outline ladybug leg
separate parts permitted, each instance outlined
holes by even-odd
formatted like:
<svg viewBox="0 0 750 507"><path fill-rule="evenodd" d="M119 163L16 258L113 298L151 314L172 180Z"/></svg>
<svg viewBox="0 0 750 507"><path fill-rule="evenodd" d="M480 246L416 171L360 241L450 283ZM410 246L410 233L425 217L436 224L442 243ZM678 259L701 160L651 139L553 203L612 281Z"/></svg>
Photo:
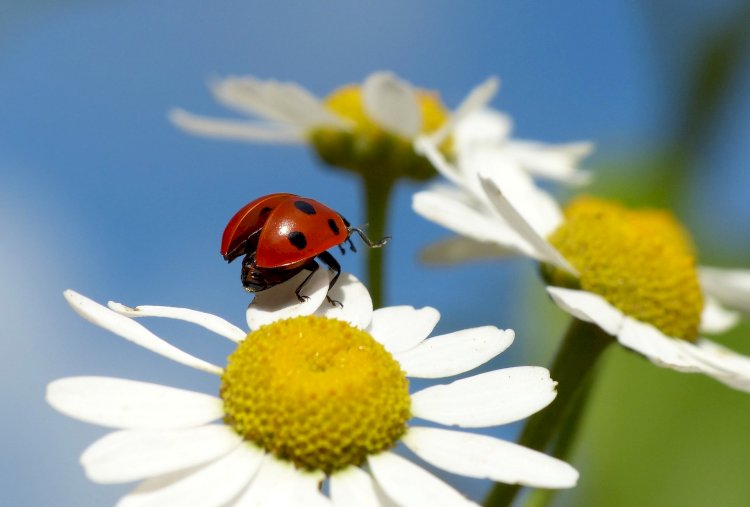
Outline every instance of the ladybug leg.
<svg viewBox="0 0 750 507"><path fill-rule="evenodd" d="M338 262L329 252L325 251L317 256L334 274L334 275L329 284L329 292L336 283L339 277L341 272L341 268ZM326 295L326 299L334 306L343 307L342 303L338 301L332 299L330 296Z"/></svg>
<svg viewBox="0 0 750 507"><path fill-rule="evenodd" d="M299 301L302 302L309 300L309 296L301 295L300 293L304 286L306 285L313 275L319 268L318 263L313 259L312 259L304 265L301 269L306 269L310 271L310 272L300 285L295 289L295 293Z"/></svg>
<svg viewBox="0 0 750 507"><path fill-rule="evenodd" d="M347 241L349 245L350 250L355 253L357 252L356 248L354 244L351 239L350 234L347 238ZM343 251L343 246L342 249Z"/></svg>
<svg viewBox="0 0 750 507"><path fill-rule="evenodd" d="M338 244L340 245L337 245L339 249L341 254L344 255L346 251L342 244Z"/></svg>

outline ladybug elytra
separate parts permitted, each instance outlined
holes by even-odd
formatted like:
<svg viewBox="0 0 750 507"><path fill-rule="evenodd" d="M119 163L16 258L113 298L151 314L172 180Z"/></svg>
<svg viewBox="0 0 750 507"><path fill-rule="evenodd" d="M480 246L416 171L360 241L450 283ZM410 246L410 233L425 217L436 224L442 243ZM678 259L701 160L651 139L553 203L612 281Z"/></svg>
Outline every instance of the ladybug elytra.
<svg viewBox="0 0 750 507"><path fill-rule="evenodd" d="M379 242L372 242L361 229L352 226L343 216L317 201L287 193L275 193L258 198L241 208L229 221L224 231L221 246L221 254L228 263L243 255L241 278L243 287L249 292L260 292L290 279L303 270L310 270L309 274L294 291L301 303L308 298L299 293L319 267L315 259L320 259L334 274L329 284L329 290L334 286L341 272L340 265L327 250L336 246L344 253L343 243L347 242L351 251L356 252L351 236L355 231L368 247L381 247L389 240L388 236ZM338 304L327 296L331 304Z"/></svg>

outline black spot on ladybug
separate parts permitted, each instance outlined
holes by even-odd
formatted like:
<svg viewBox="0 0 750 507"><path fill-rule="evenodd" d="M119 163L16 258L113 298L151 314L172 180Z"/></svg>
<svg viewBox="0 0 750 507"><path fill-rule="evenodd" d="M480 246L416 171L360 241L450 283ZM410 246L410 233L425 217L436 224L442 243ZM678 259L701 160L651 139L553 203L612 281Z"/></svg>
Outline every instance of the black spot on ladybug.
<svg viewBox="0 0 750 507"><path fill-rule="evenodd" d="M312 205L304 201L298 200L294 202L294 206L299 210L308 215L312 215L316 214L316 210Z"/></svg>
<svg viewBox="0 0 750 507"><path fill-rule="evenodd" d="M259 215L262 218L267 216L272 210L272 208L270 207L265 207L260 210Z"/></svg>
<svg viewBox="0 0 750 507"><path fill-rule="evenodd" d="M338 236L340 231L338 227L333 219L328 219L328 225L331 230L334 234L334 235Z"/></svg>
<svg viewBox="0 0 750 507"><path fill-rule="evenodd" d="M303 233L298 231L293 231L287 236L291 244L300 250L304 249L307 245L307 241Z"/></svg>

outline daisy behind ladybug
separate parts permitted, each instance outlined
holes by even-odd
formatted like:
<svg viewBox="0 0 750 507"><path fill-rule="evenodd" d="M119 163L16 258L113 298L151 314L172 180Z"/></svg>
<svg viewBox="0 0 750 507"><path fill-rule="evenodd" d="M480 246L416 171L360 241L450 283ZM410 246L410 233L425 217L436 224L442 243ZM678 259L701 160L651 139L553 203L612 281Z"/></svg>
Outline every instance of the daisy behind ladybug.
<svg viewBox="0 0 750 507"><path fill-rule="evenodd" d="M317 201L286 193L274 193L259 198L244 206L230 219L224 231L221 246L221 254L228 263L243 255L241 278L243 287L250 292L259 292L288 280L304 269L311 272L296 289L295 293L300 301L305 301L308 297L299 294L312 275L319 267L316 258L321 260L334 274L329 284L329 291L340 275L340 265L327 250L337 245L344 254L343 243L347 242L352 251L356 251L351 239L351 234L356 232L368 247L381 247L388 241L388 237L374 243L358 227L352 227L348 221L337 212Z"/></svg>

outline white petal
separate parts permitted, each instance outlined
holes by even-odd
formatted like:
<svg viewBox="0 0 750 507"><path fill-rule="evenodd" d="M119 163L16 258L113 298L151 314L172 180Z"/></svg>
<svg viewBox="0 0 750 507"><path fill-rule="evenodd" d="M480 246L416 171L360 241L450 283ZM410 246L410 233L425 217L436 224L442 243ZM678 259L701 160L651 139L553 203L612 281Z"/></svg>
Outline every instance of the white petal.
<svg viewBox="0 0 750 507"><path fill-rule="evenodd" d="M495 260L513 255L517 255L517 250L511 251L493 243L487 243L460 236L453 236L429 245L422 250L419 257L420 261L429 265L452 265L467 262L489 260Z"/></svg>
<svg viewBox="0 0 750 507"><path fill-rule="evenodd" d="M108 427L133 429L140 428L188 428L202 425L223 417L223 403L221 399L204 394L150 383L107 377L70 377L53 381L47 386L46 401L57 410L71 417L84 421Z"/></svg>
<svg viewBox="0 0 750 507"><path fill-rule="evenodd" d="M514 332L510 330L502 330L492 326L484 326L433 337L413 348L395 355L396 359L409 377L430 378L440 378L458 374L473 369L495 357L509 347L514 338Z"/></svg>
<svg viewBox="0 0 750 507"><path fill-rule="evenodd" d="M242 441L241 437L226 425L207 425L194 428L171 430L125 430L111 433L98 440L86 449L81 457L81 462L89 479L99 483L124 483L173 472L203 464L225 455L237 447Z"/></svg>
<svg viewBox="0 0 750 507"><path fill-rule="evenodd" d="M143 483L118 503L116 507L179 507L183 506L222 507L239 493L251 480L263 457L262 452L247 445L241 445L225 456L199 469L190 475L168 483L159 489L148 480Z"/></svg>
<svg viewBox="0 0 750 507"><path fill-rule="evenodd" d="M519 445L488 436L436 428L412 427L402 439L405 444L420 457L429 463L444 470L465 476L482 479L489 479L503 483L545 488L567 488L575 486L579 475L577 471L567 463Z"/></svg>
<svg viewBox="0 0 750 507"><path fill-rule="evenodd" d="M459 492L422 468L399 456L390 452L385 452L368 458L368 463L377 482L387 495L402 507L450 507L469 506L478 507L478 505L462 496Z"/></svg>
<svg viewBox="0 0 750 507"><path fill-rule="evenodd" d="M657 365L685 372L698 372L706 369L701 367L700 362L688 356L682 349L682 341L665 335L654 326L629 317L625 317L622 327L617 336L619 343L643 355Z"/></svg>
<svg viewBox="0 0 750 507"><path fill-rule="evenodd" d="M624 315L616 308L599 295L586 291L554 287L547 287L547 291L558 306L578 319L587 322L593 323L612 336L617 336L623 326Z"/></svg>
<svg viewBox="0 0 750 507"><path fill-rule="evenodd" d="M377 340L392 354L411 349L427 338L439 321L440 315L436 309L429 307L425 307L418 310L410 306L393 306L375 310L369 332Z"/></svg>
<svg viewBox="0 0 750 507"><path fill-rule="evenodd" d="M234 120L216 119L193 114L181 109L172 109L169 114L170 121L182 130L192 134L215 138L255 142L265 142L285 144L301 144L305 142L304 131L299 128L247 122Z"/></svg>
<svg viewBox="0 0 750 507"><path fill-rule="evenodd" d="M520 214L503 194L492 180L480 175L482 185L490 201L497 211L514 230L535 249L537 259L551 263L577 276L577 272L560 253L537 232L533 228L529 222Z"/></svg>
<svg viewBox="0 0 750 507"><path fill-rule="evenodd" d="M732 269L727 269L712 267L701 267L699 273L701 285L705 292L712 296L728 308L750 313L750 270Z"/></svg>
<svg viewBox="0 0 750 507"><path fill-rule="evenodd" d="M713 334L719 334L727 331L737 325L740 319L740 314L736 312L725 309L721 305L716 299L708 295L704 295L704 307L701 315L700 330L702 332Z"/></svg>
<svg viewBox="0 0 750 507"><path fill-rule="evenodd" d="M496 145L503 145L509 136L513 126L512 119L507 115L497 110L486 108L474 112L458 123L455 128L454 139L456 150L460 153L479 145L483 144Z"/></svg>
<svg viewBox="0 0 750 507"><path fill-rule="evenodd" d="M333 504L337 507L381 507L375 486L369 475L358 467L350 467L340 472L333 474L330 478L330 493Z"/></svg>
<svg viewBox="0 0 750 507"><path fill-rule="evenodd" d="M197 358L175 347L153 334L140 324L109 309L71 290L65 290L64 296L72 308L81 316L87 320L151 351L185 365L214 374L221 375L222 368Z"/></svg>
<svg viewBox="0 0 750 507"><path fill-rule="evenodd" d="M261 326L283 319L314 314L324 301L327 293L330 279L327 269L318 269L306 283L300 294L307 297L306 301L300 302L294 292L311 272L304 270L289 280L279 285L270 288L256 294L246 313L248 326L252 329L257 329Z"/></svg>
<svg viewBox="0 0 750 507"><path fill-rule="evenodd" d="M685 348L690 350L691 355L698 358L712 368L713 371L707 373L716 379L732 387L743 391L750 392L750 357L740 354L709 340L703 339L699 339L695 345L689 344Z"/></svg>
<svg viewBox="0 0 750 507"><path fill-rule="evenodd" d="M324 125L330 125L336 127L345 127L346 123L330 112L319 99L302 87L295 83L283 83L272 80L263 81L250 77L230 77L213 84L212 90L216 99L226 105L242 112L296 125L306 129Z"/></svg>
<svg viewBox="0 0 750 507"><path fill-rule="evenodd" d="M215 315L208 313L185 308L158 306L141 305L134 308L115 302L111 301L107 303L110 309L127 317L133 318L144 317L160 317L180 320L192 323L198 325L235 342L240 342L246 337L247 333L238 327Z"/></svg>
<svg viewBox="0 0 750 507"><path fill-rule="evenodd" d="M486 427L500 425L523 419L547 406L556 397L555 382L550 379L548 370L540 367L522 366L497 370L454 381L449 384L432 386L412 395L412 414L417 417L447 425L454 425L464 427Z"/></svg>
<svg viewBox="0 0 750 507"><path fill-rule="evenodd" d="M698 360L710 369L703 372L711 375L723 375L745 380L743 381L750 384L750 357L744 356L718 344L706 339L700 339L694 344L689 342L681 341L682 349L685 353Z"/></svg>
<svg viewBox="0 0 750 507"><path fill-rule="evenodd" d="M581 159L593 152L593 143L587 142L580 142L556 145L549 145L535 142L512 140L504 147L510 154L518 159L531 174L574 185L582 185L590 182L591 176L589 172L577 169Z"/></svg>
<svg viewBox="0 0 750 507"><path fill-rule="evenodd" d="M444 193L428 190L415 193L412 199L412 207L417 214L454 232L480 242L493 243L510 253L532 255L535 251L526 241L499 217L493 217L490 211L483 209L477 205L472 206L461 200L455 199Z"/></svg>
<svg viewBox="0 0 750 507"><path fill-rule="evenodd" d="M458 168L448 162L440 150L438 144L434 143L429 136L418 136L413 144L415 152L426 157L437 171L449 181L459 186L464 186L464 183L460 175L461 173Z"/></svg>
<svg viewBox="0 0 750 507"><path fill-rule="evenodd" d="M307 472L295 469L290 463L281 461L270 455L266 455L257 475L244 493L231 506L236 507L312 507L325 506L332 507L331 503L320 493L318 487L323 478L322 474Z"/></svg>
<svg viewBox="0 0 750 507"><path fill-rule="evenodd" d="M399 135L411 139L420 131L422 124L421 112L414 90L410 84L397 78L394 74L387 72L379 72L370 75L364 82L362 88L362 97L364 109L369 117L386 130L394 132Z"/></svg>
<svg viewBox="0 0 750 507"><path fill-rule="evenodd" d="M364 329L370 324L373 314L373 303L368 290L355 276L349 273L342 273L334 287L329 291L328 296L335 301L339 302L343 306L333 305L327 302L322 303L315 314L320 316L342 320L348 322L354 326Z"/></svg>
<svg viewBox="0 0 750 507"><path fill-rule="evenodd" d="M457 125L460 125L464 119L485 107L492 99L499 89L499 79L493 76L474 88L454 111L446 122L434 133L430 137L433 143L440 145L450 134L454 128L458 131Z"/></svg>
<svg viewBox="0 0 750 507"><path fill-rule="evenodd" d="M550 378L548 369L535 366L520 366L479 374L450 383L433 386L413 394L411 398L411 407L413 416L447 425L453 425L468 428L479 428L506 424L529 416L550 404L557 394L554 389L557 383Z"/></svg>
<svg viewBox="0 0 750 507"><path fill-rule="evenodd" d="M559 205L550 194L538 187L528 172L524 170L520 164L509 156L504 149L494 146L487 146L474 149L467 154L461 156L460 165L471 168L471 173L476 174L491 180L496 188L501 190L503 195L518 213L540 237L546 238L563 223L563 215Z"/></svg>

